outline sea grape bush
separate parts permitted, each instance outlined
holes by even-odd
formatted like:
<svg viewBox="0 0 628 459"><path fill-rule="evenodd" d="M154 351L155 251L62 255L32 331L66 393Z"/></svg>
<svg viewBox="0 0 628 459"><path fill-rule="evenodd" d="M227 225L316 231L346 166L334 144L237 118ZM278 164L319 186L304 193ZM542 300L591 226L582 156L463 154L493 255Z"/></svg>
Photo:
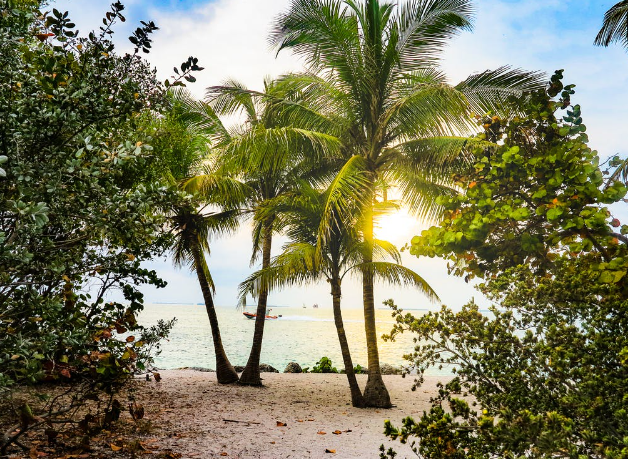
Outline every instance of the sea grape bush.
<svg viewBox="0 0 628 459"><path fill-rule="evenodd" d="M77 365L85 342L92 342L93 335L120 319L120 304L112 308L105 304L105 295L113 289L120 289L131 314L142 308L142 298L133 285L145 283L164 285L153 272L143 269L139 263L166 249L168 236L162 230L164 219L162 211L179 196L167 188L144 180L152 162L152 149L145 138L138 138L134 126L137 115L148 107L157 110L163 105L164 90L147 63L138 54L117 56L109 37L113 22L124 19L121 4L113 4L99 35L93 32L84 38L78 36L68 14L57 11L42 15L36 3L20 2L2 10L0 26L0 155L4 158L0 189L0 333L4 338L0 347L0 367L4 377L13 380L38 380L48 367L58 369L62 359ZM46 376L59 376L58 370L48 370Z"/></svg>
<svg viewBox="0 0 628 459"><path fill-rule="evenodd" d="M138 324L135 316L143 307L143 298L137 287L142 284L166 285L153 271L143 268L142 262L165 252L172 241L166 225L169 212L188 197L160 180L164 159L150 146L151 137L140 128L148 110L154 116L168 107L165 86L156 79L155 72L140 55L150 50L154 23L145 23L132 36L137 47L133 54L118 55L111 39L114 23L125 20L121 2L113 3L99 31L80 36L66 11L41 12L39 0L6 0L0 6L0 396L12 385L44 381L67 381L77 385L77 396L72 398L72 406L83 400L104 396L110 409L116 389L136 370L149 370L153 352L173 324L163 322L148 330ZM174 83L200 69L193 57ZM17 438L4 435L0 442L1 456ZM45 417L67 408L50 405ZM35 424L28 422L17 432L20 436ZM116 290L118 302L107 299Z"/></svg>
<svg viewBox="0 0 628 459"><path fill-rule="evenodd" d="M619 202L626 195L626 186L619 181L605 182L597 153L589 148L579 105L570 105L575 85L562 85L562 71L557 71L547 89L529 95L523 104L520 100L510 99L513 110L525 112L526 116L517 116L509 120L501 120L496 117L482 119L484 131L479 138L499 143L493 148L477 148L470 152L474 168L456 177L457 183L464 193L440 198L446 216L439 226L432 227L412 239L410 252L417 256L440 256L450 261L450 272L469 277L498 274L510 267L525 263L540 272L552 265L555 258L562 254L573 257L594 251L603 259L590 267L598 272L601 282L618 282L625 274L628 264L626 249L628 226L619 224L605 205Z"/></svg>
<svg viewBox="0 0 628 459"><path fill-rule="evenodd" d="M519 115L510 120L485 117L483 138L499 144L493 148L473 151L475 166L466 175L457 177L465 193L441 201L447 210L443 221L412 240L412 254L447 257L452 273L485 279L479 288L493 304L487 315L472 301L457 312L446 307L418 318L403 313L390 301L397 323L388 339L404 331L415 334L416 351L406 357L417 370L417 385L428 368L448 366L454 370L454 379L441 387L429 410L417 420L406 418L400 428L387 422L385 428L388 437L410 443L417 456L427 458L628 458L628 365L628 308L626 270L626 229L604 206L621 200L626 192L624 184L605 179L595 152L588 148L579 106L570 104L574 86L562 86L560 72L554 75L547 89L530 95L517 102ZM394 457L395 451L382 449L380 457Z"/></svg>

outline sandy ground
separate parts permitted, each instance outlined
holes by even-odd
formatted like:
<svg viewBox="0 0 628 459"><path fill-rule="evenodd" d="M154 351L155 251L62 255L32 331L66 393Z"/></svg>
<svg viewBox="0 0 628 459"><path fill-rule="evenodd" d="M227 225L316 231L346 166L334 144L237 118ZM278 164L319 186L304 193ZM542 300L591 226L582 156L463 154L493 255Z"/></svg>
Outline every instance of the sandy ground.
<svg viewBox="0 0 628 459"><path fill-rule="evenodd" d="M161 371L162 380L146 382L143 391L147 413L158 428L161 446L182 454L183 458L207 458L220 457L243 458L379 458L379 445L394 446L399 458L416 457L407 445L389 441L382 433L385 418L400 426L403 417L410 415L417 419L425 409L429 409L429 398L436 393L437 377L427 378L425 384L415 392L411 391L413 379L399 376L383 376L395 407L391 409L359 409L351 407L346 375L328 374L263 374L265 388L255 388L235 385L223 386L216 384L215 374L188 370ZM362 388L366 382L366 376L358 375ZM336 453L325 453L331 449ZM287 424L279 427L278 422Z"/></svg>

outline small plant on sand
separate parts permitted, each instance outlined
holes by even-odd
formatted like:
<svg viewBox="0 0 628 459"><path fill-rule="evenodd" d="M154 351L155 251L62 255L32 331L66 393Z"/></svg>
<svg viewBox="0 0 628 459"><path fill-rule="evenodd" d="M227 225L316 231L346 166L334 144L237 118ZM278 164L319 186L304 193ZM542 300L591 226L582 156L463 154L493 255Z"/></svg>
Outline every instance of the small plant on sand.
<svg viewBox="0 0 628 459"><path fill-rule="evenodd" d="M357 374L367 374L368 372L368 368L363 367L359 364L357 364L354 368L354 372Z"/></svg>
<svg viewBox="0 0 628 459"><path fill-rule="evenodd" d="M332 362L329 358L324 356L318 361L311 371L313 373L338 373L338 370L332 366Z"/></svg>

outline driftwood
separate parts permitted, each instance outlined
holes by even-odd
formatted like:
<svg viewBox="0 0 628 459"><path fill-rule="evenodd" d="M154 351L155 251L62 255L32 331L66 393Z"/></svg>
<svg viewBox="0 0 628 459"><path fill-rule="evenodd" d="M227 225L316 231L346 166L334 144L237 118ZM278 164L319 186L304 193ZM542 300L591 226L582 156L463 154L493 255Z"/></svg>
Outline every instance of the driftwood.
<svg viewBox="0 0 628 459"><path fill-rule="evenodd" d="M225 422L239 423L252 424L261 424L260 422L250 421L233 420L229 419L221 419Z"/></svg>

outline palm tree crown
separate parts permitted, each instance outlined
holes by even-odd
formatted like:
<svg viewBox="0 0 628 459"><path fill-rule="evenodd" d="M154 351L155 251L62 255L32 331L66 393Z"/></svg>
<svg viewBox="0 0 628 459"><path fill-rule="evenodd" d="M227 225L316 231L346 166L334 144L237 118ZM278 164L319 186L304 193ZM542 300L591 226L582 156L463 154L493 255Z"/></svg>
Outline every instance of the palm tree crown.
<svg viewBox="0 0 628 459"><path fill-rule="evenodd" d="M299 112L298 117L310 121L312 126L323 127L340 142L346 162L329 193L327 212L343 212L352 201L362 203L363 216L361 232L365 245L361 258L365 265L371 265L373 254L373 206L376 202L379 184L392 184L398 188L403 203L418 215L435 216L440 210L435 200L438 195L455 192L450 181L451 173L464 165L463 147L468 140L460 135L472 129L472 112L482 114L491 109L497 109L506 96L542 86L541 75L504 67L472 76L455 86L448 84L443 73L436 68L440 52L452 36L471 27L473 17L472 0L411 0L395 3L384 3L377 0L293 0L288 11L277 19L270 41L279 50L289 48L308 63L308 74L287 77L295 89L308 96L309 112ZM372 270L364 270L363 287L365 323L369 356L369 375L365 395L368 405L388 407L391 402L380 375L375 326ZM320 233L319 238L331 237L329 233ZM359 177L367 178L360 187Z"/></svg>

